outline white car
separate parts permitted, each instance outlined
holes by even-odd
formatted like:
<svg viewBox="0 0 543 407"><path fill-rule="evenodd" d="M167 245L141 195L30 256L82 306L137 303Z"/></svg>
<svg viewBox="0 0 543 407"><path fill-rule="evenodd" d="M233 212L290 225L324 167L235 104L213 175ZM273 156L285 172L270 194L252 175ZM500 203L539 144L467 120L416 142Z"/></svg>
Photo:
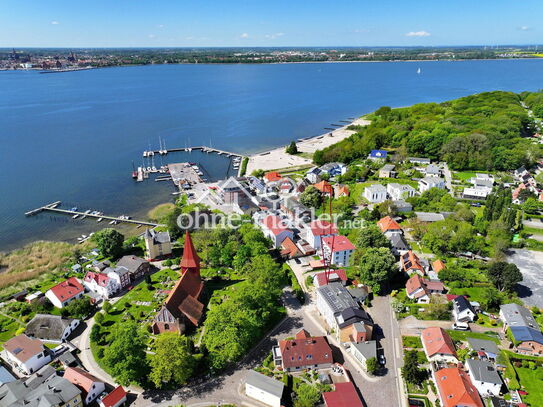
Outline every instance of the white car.
<svg viewBox="0 0 543 407"><path fill-rule="evenodd" d="M453 330L457 330L466 331L470 330L469 324L461 322L455 322L457 323L453 323L452 328Z"/></svg>

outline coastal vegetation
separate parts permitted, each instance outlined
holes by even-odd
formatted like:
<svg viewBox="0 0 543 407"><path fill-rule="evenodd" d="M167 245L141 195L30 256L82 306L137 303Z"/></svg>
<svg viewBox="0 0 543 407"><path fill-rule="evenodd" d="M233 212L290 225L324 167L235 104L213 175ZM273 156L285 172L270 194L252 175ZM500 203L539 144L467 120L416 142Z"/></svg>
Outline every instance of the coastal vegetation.
<svg viewBox="0 0 543 407"><path fill-rule="evenodd" d="M160 204L149 210L148 215L149 219L153 221L158 222L162 221L166 215L167 215L175 208L175 204L171 203L162 203L164 204Z"/></svg>
<svg viewBox="0 0 543 407"><path fill-rule="evenodd" d="M367 117L372 121L368 126L351 128L357 132L340 142L314 153L314 162L319 165L327 162L338 161L348 163L358 159L364 159L372 149L395 149L399 158L409 156L423 156L433 160L446 161L453 170L512 170L523 165L529 166L536 162L541 154L540 148L527 139L534 132L528 112L522 105L522 98L528 98L530 94L519 95L511 92L494 91L473 95L446 102L418 104L409 107L393 109L389 107L382 107Z"/></svg>

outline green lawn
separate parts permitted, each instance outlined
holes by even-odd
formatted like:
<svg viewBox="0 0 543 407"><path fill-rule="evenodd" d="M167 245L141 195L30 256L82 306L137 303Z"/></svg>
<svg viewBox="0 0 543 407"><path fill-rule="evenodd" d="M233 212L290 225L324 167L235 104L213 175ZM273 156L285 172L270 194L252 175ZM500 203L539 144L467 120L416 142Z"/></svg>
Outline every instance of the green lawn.
<svg viewBox="0 0 543 407"><path fill-rule="evenodd" d="M494 341L497 344L501 343L497 335L493 333L491 334L482 333L478 333L467 331L447 330L447 332L451 338L455 341L467 341L467 338L481 339Z"/></svg>
<svg viewBox="0 0 543 407"><path fill-rule="evenodd" d="M540 404L543 399L543 369L539 368L534 370L527 368L522 367L518 368L514 367L518 375L520 384L529 395L522 396L522 400L529 405L534 406L540 405Z"/></svg>
<svg viewBox="0 0 543 407"><path fill-rule="evenodd" d="M22 326L18 322L13 319L0 315L0 344L2 344L10 339L15 336L16 331ZM0 351L2 348L0 345Z"/></svg>
<svg viewBox="0 0 543 407"><path fill-rule="evenodd" d="M450 290L450 294L459 295L464 295L468 297L470 301L482 302L482 294L485 288L490 287L490 284L486 285L482 285L473 287L453 288Z"/></svg>
<svg viewBox="0 0 543 407"><path fill-rule="evenodd" d="M405 348L409 348L418 349L422 348L422 343L420 337L414 336L402 336L402 346Z"/></svg>

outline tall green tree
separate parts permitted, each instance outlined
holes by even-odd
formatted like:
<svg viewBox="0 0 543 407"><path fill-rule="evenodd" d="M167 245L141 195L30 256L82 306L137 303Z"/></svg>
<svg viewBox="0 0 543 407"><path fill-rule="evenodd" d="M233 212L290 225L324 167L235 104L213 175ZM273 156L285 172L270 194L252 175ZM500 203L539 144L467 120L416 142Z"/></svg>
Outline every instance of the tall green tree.
<svg viewBox="0 0 543 407"><path fill-rule="evenodd" d="M148 373L148 368L146 352L146 335L142 328L135 321L127 320L114 326L110 336L110 344L105 348L103 361L108 368L111 374L119 384L127 386L131 383L142 383Z"/></svg>
<svg viewBox="0 0 543 407"><path fill-rule="evenodd" d="M187 337L173 333L163 333L158 335L155 341L155 352L150 361L151 371L149 378L157 388L161 388L174 385L180 386L186 383L189 378L193 375L196 364L196 361L191 351L191 342Z"/></svg>
<svg viewBox="0 0 543 407"><path fill-rule="evenodd" d="M322 205L323 199L321 192L313 186L308 186L300 196L300 202L305 205L312 208L318 208Z"/></svg>
<svg viewBox="0 0 543 407"><path fill-rule="evenodd" d="M421 386L424 381L428 378L428 371L419 367L419 363L418 359L417 352L413 350L405 352L404 361L404 366L401 368L401 372L404 379L409 383L417 386Z"/></svg>
<svg viewBox="0 0 543 407"><path fill-rule="evenodd" d="M319 401L321 396L320 393L316 387L307 383L303 382L296 388L295 392L294 407L314 407Z"/></svg>
<svg viewBox="0 0 543 407"><path fill-rule="evenodd" d="M106 228L97 232L93 235L93 239L96 243L101 254L106 257L111 257L115 258L121 256L123 248L124 237L121 233L114 229L110 228Z"/></svg>
<svg viewBox="0 0 543 407"><path fill-rule="evenodd" d="M362 250L373 247L373 248L377 248L381 247L390 248L390 241L386 237L376 225L369 225L359 230L357 241L357 248Z"/></svg>
<svg viewBox="0 0 543 407"><path fill-rule="evenodd" d="M522 274L518 268L515 264L499 261L500 262L495 262L488 268L487 273L487 277L498 290L503 291L512 291L517 283L521 282L523 278Z"/></svg>
<svg viewBox="0 0 543 407"><path fill-rule="evenodd" d="M359 278L371 287L375 293L381 293L383 289L387 286L390 281L398 271L396 266L394 257L387 248L382 247L380 248L368 248L360 257L357 265Z"/></svg>
<svg viewBox="0 0 543 407"><path fill-rule="evenodd" d="M291 141L291 143L287 146L286 151L287 155L288 154L294 155L298 153L297 145L296 145L295 141Z"/></svg>

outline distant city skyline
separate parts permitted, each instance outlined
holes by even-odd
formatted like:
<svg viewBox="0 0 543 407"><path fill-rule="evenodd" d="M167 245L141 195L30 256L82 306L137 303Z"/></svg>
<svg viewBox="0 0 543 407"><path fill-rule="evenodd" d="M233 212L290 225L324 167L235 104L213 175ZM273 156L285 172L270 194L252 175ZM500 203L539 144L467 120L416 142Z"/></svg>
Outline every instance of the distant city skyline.
<svg viewBox="0 0 543 407"><path fill-rule="evenodd" d="M284 0L261 2L244 0L214 1L206 0L196 1L160 0L155 2L127 0L95 0L91 2L76 2L64 0L38 1L3 0L0 4L0 47L221 47L398 46L496 45L533 44L543 43L538 17L543 11L543 3L535 0L516 2L497 0L439 2L427 0L385 0L378 3L360 0L340 0L333 2L321 0L291 2Z"/></svg>

